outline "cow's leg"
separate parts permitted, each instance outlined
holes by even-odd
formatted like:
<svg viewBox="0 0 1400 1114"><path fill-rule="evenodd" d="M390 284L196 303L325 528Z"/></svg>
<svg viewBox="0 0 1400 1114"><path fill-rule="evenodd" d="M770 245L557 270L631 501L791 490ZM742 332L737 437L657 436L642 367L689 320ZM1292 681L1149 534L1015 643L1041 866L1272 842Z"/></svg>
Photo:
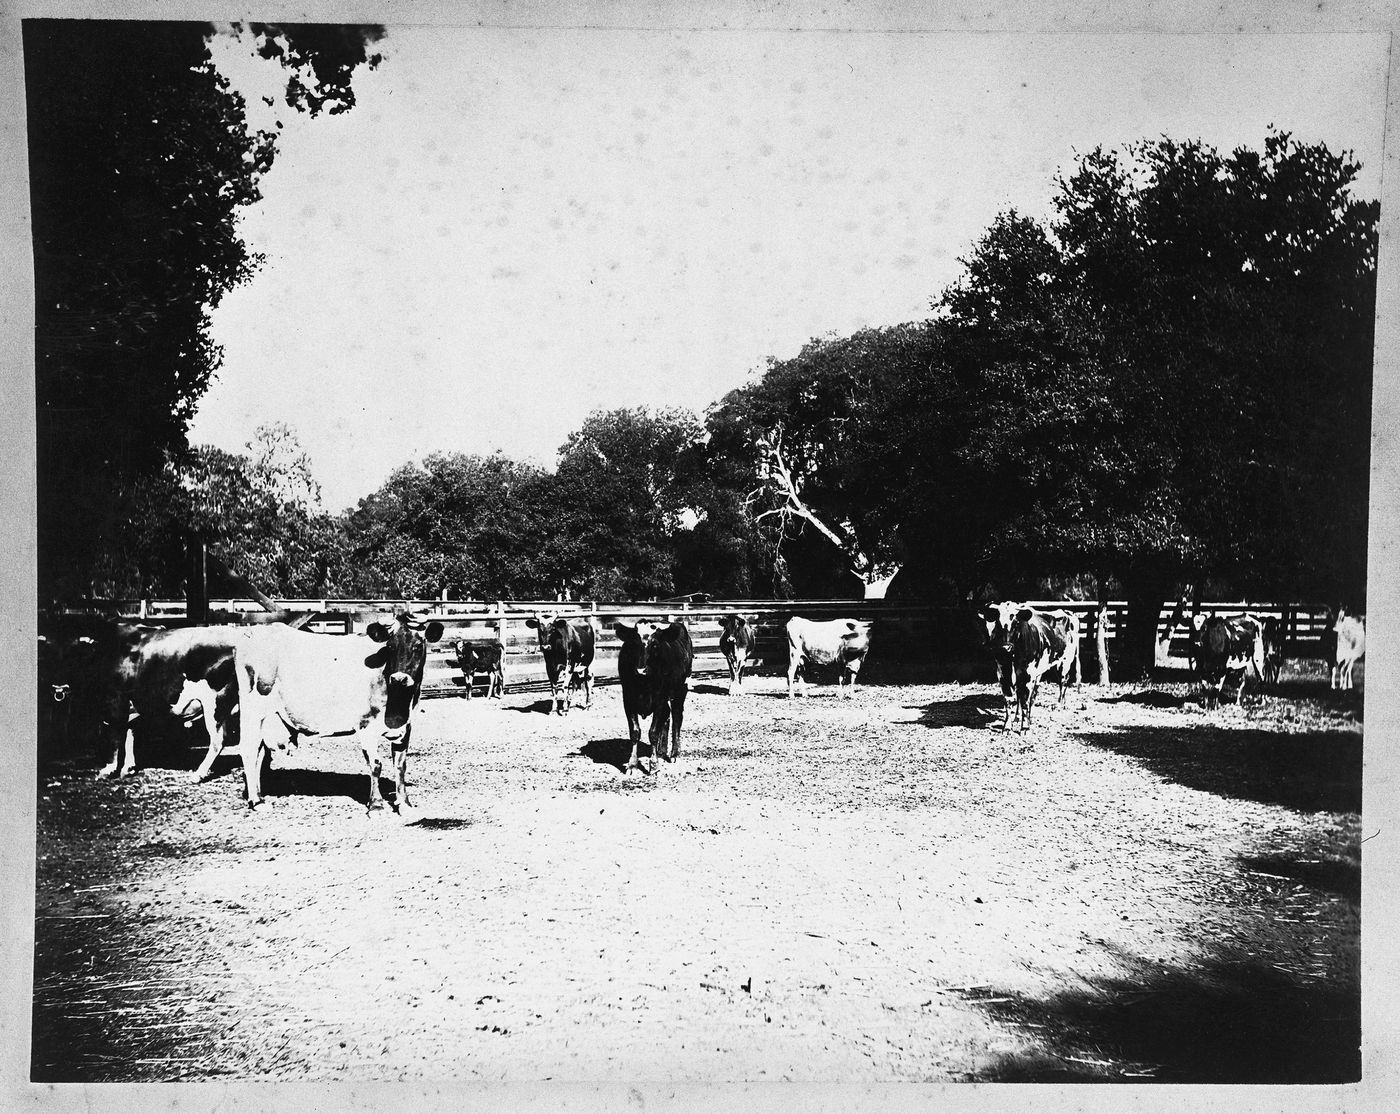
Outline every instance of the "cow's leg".
<svg viewBox="0 0 1400 1114"><path fill-rule="evenodd" d="M591 673L591 667L586 667L583 672L584 702L583 709L591 709L591 705L593 681Z"/></svg>
<svg viewBox="0 0 1400 1114"><path fill-rule="evenodd" d="M409 742L411 734L411 724L405 726L402 738L392 742L391 747L395 771L395 810L402 817L407 809L412 808L406 789L406 773Z"/></svg>
<svg viewBox="0 0 1400 1114"><path fill-rule="evenodd" d="M796 684L801 666L800 659L790 658L790 661L787 674L787 689L789 699L793 698L796 692Z"/></svg>
<svg viewBox="0 0 1400 1114"><path fill-rule="evenodd" d="M267 752L264 740L264 728L268 708L262 700L253 700L242 694L240 700L240 737L239 748L245 782L245 789L249 807L255 809L266 803L261 793L262 762Z"/></svg>
<svg viewBox="0 0 1400 1114"><path fill-rule="evenodd" d="M225 744L224 734L218 728L212 699L202 703L204 722L208 738L208 744L206 756L194 772L193 777L196 782L202 782L210 776L214 763L222 752Z"/></svg>
<svg viewBox="0 0 1400 1114"><path fill-rule="evenodd" d="M628 724L629 738L631 745L631 752L626 766L624 770L624 776L629 775L633 769L642 770L639 757L639 748L641 737L641 731L640 716L634 708L624 706L624 710L626 719Z"/></svg>
<svg viewBox="0 0 1400 1114"><path fill-rule="evenodd" d="M652 719L649 735L652 751L652 763L651 774L659 775L661 762L670 760L667 742L671 712L669 699L659 695L654 702Z"/></svg>
<svg viewBox="0 0 1400 1114"><path fill-rule="evenodd" d="M369 728L361 732L361 749L367 765L369 781L369 793L367 811L372 813L386 807L379 786L379 782L382 771L382 761L380 753L378 733L375 729L375 725L371 724Z"/></svg>
<svg viewBox="0 0 1400 1114"><path fill-rule="evenodd" d="M669 760L673 761L678 759L680 747L679 742L683 718L687 689L683 688L674 699L671 720Z"/></svg>

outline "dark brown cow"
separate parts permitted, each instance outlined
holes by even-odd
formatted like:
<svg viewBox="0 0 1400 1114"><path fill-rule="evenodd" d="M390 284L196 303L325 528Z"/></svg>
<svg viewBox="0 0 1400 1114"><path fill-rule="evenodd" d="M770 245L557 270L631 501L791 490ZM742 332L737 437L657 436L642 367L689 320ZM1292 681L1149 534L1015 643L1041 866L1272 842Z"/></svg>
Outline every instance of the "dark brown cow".
<svg viewBox="0 0 1400 1114"><path fill-rule="evenodd" d="M1283 657L1284 637L1282 623L1277 617L1270 617L1263 622L1263 646L1264 652L1263 681L1272 686L1278 684Z"/></svg>
<svg viewBox="0 0 1400 1114"><path fill-rule="evenodd" d="M486 674L486 698L503 696L504 681L503 668L504 646L499 640L488 642L474 642L459 640L455 645L457 660L464 679L463 694L466 699L471 699L475 676Z"/></svg>
<svg viewBox="0 0 1400 1114"><path fill-rule="evenodd" d="M742 693L742 673L753 654L755 640L753 628L745 617L737 615L727 615L719 619L722 631L719 645L730 672L730 695Z"/></svg>
<svg viewBox="0 0 1400 1114"><path fill-rule="evenodd" d="M641 733L640 718L651 716L649 735L653 757L651 773L658 774L661 760L674 761L679 755L679 739L693 658L693 648L687 627L682 623L658 623L642 619L634 624L619 620L613 624L621 640L618 669L632 752L623 773L643 769L638 754Z"/></svg>
<svg viewBox="0 0 1400 1114"><path fill-rule="evenodd" d="M581 686L584 691L584 709L591 707L592 676L591 669L595 654L596 630L588 620L571 621L552 615L538 615L525 621L527 626L536 629L551 690L552 711L566 715L572 704L573 689Z"/></svg>
<svg viewBox="0 0 1400 1114"><path fill-rule="evenodd" d="M266 734L275 718L281 724L274 745L282 749L302 736L356 736L369 773L369 811L384 807L379 787L381 738L390 744L395 771L394 810L402 816L411 805L406 789L406 768L412 715L420 696L428 643L441 639L442 624L430 621L420 632L407 614L401 614L392 626L371 622L364 635L320 635L275 625L248 629L236 650L241 726L240 750L249 806L255 808L264 803L260 785L262 761L267 749Z"/></svg>

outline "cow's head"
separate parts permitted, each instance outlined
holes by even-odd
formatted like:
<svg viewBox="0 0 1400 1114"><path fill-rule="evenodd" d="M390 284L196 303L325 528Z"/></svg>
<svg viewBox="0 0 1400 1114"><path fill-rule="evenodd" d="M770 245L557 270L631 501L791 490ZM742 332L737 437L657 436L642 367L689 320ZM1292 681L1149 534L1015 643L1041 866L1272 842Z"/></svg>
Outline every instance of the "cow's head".
<svg viewBox="0 0 1400 1114"><path fill-rule="evenodd" d="M620 664L625 663L640 672L645 671L647 651L653 634L664 625L654 620L642 619L630 621L619 619L614 621L613 626L622 644L624 653L619 658Z"/></svg>
<svg viewBox="0 0 1400 1114"><path fill-rule="evenodd" d="M1019 612L1023 609L1021 604L1009 601L990 603L983 607L980 614L985 624L988 644L994 648L1006 649L1010 646L1012 630Z"/></svg>
<svg viewBox="0 0 1400 1114"><path fill-rule="evenodd" d="M382 669L386 682L386 702L384 712L385 735L392 738L403 733L419 697L428 643L439 641L443 632L442 623L434 621L419 629L407 613L399 615L392 626L377 622L369 624L365 632L374 641L384 646L366 662Z"/></svg>

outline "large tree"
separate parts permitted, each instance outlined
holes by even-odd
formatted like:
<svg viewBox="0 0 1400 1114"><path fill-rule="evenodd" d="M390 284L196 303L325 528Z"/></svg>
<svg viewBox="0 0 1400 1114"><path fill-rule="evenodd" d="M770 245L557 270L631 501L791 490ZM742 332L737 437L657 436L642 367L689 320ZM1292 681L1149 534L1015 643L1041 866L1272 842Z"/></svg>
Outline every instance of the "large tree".
<svg viewBox="0 0 1400 1114"><path fill-rule="evenodd" d="M780 551L797 533L813 533L836 556L845 573L856 578L866 599L882 596L906 557L899 511L904 464L894 446L901 441L906 424L885 403L910 376L922 376L934 351L935 332L930 325L915 323L860 331L850 337L814 338L789 360L771 360L760 378L728 394L708 415L712 450L746 466L749 473L749 506L756 522L769 524L771 541Z"/></svg>
<svg viewBox="0 0 1400 1114"><path fill-rule="evenodd" d="M214 28L203 23L29 19L23 23L36 298L36 370L39 566L44 593L86 589L98 555L111 546L112 532L131 509L122 497L184 447L187 425L222 356L208 336L209 314L228 290L250 278L260 259L237 236L236 213L259 199L258 183L276 156L275 134L249 130L243 99L214 68L206 44ZM288 68L287 104L298 110L338 112L354 103L349 81L356 68L379 63L366 49L383 34L379 28L254 24L246 29L258 51Z"/></svg>
<svg viewBox="0 0 1400 1114"><path fill-rule="evenodd" d="M1158 607L1182 580L1213 578L1241 590L1358 599L1364 591L1369 414L1377 207L1349 194L1358 167L1348 158L1271 133L1261 153L1241 148L1226 156L1200 143L1144 142L1121 153L1093 151L1060 181L1050 228L1011 213L1000 218L972 252L964 278L943 296L944 365L918 388L940 401L925 439L977 474L972 488L995 516L979 520L985 562L1114 577L1130 597L1128 657L1150 664ZM964 528L978 513L956 490L924 490L925 522L934 530Z"/></svg>
<svg viewBox="0 0 1400 1114"><path fill-rule="evenodd" d="M496 454L487 456L453 453L429 454L420 465L409 463L395 470L378 491L363 499L348 520L349 544L360 571L361 591L413 598L437 597L444 591L457 598L497 599L538 597L544 588L548 567L546 524L551 498L543 471Z"/></svg>

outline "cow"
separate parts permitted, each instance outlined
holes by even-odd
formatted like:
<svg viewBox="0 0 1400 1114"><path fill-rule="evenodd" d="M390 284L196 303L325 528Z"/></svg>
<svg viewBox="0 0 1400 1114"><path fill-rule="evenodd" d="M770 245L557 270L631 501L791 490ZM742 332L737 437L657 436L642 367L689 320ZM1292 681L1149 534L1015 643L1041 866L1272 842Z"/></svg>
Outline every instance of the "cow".
<svg viewBox="0 0 1400 1114"><path fill-rule="evenodd" d="M980 612L986 631L988 648L994 660L997 678L1003 695L1004 705L1003 730L1009 730L1011 711L1014 705L1015 685L1012 639L1012 630L1023 605L1005 601L998 603L988 603Z"/></svg>
<svg viewBox="0 0 1400 1114"><path fill-rule="evenodd" d="M1254 616L1247 615L1229 620L1211 613L1209 617L1193 616L1193 626L1196 631L1196 659L1198 676L1202 686L1204 707L1219 706L1227 678L1236 673L1240 677L1235 702L1241 705L1248 672L1252 670L1262 686L1265 660L1263 621Z"/></svg>
<svg viewBox="0 0 1400 1114"><path fill-rule="evenodd" d="M1031 714L1041 678L1051 670L1057 670L1059 685L1057 706L1062 706L1071 671L1075 676L1076 692L1080 686L1079 648L1080 632L1078 616L1068 611L1040 612L1024 606L1017 611L1010 633L1012 668L1015 679L1018 731L1024 733L1031 725Z"/></svg>
<svg viewBox="0 0 1400 1114"><path fill-rule="evenodd" d="M1281 621L1275 617L1269 617L1263 623L1263 646L1264 652L1263 681L1271 686L1277 685L1280 677L1283 657L1284 633Z"/></svg>
<svg viewBox="0 0 1400 1114"><path fill-rule="evenodd" d="M644 772L638 754L641 735L640 718L651 716L649 739L652 749L652 774L659 774L660 760L674 761L679 755L679 740L693 659L693 648L687 627L681 622L661 623L639 620L634 624L619 619L613 625L621 641L618 663L624 710L632 749L623 774L628 774L634 769Z"/></svg>
<svg viewBox="0 0 1400 1114"><path fill-rule="evenodd" d="M240 633L233 627L186 627L170 629L104 620L74 638L62 639L60 653L70 664L68 675L71 692L69 699L79 701L84 718L94 721L100 749L111 758L99 771L99 776L131 775L138 767L135 741L137 726L157 726L172 722L172 713L188 684L207 681L222 697L221 720L226 721L237 701L232 669L233 647ZM217 733L211 736L211 746L217 746Z"/></svg>
<svg viewBox="0 0 1400 1114"><path fill-rule="evenodd" d="M851 619L839 619L821 622L794 616L786 625L789 650L789 659L787 677L789 698L794 697L796 681L808 666L838 666L838 691L848 697L853 693L857 677L869 648L870 622Z"/></svg>
<svg viewBox="0 0 1400 1114"><path fill-rule="evenodd" d="M1365 657L1365 616L1348 616L1344 608L1340 608L1332 627L1335 638L1335 644L1331 674L1331 688L1348 690L1353 688L1353 669L1356 662Z"/></svg>
<svg viewBox="0 0 1400 1114"><path fill-rule="evenodd" d="M487 677L486 698L503 696L504 681L503 668L504 646L499 640L484 643L460 640L455 643L456 657L463 676L463 696L470 700L476 675L484 673Z"/></svg>
<svg viewBox="0 0 1400 1114"><path fill-rule="evenodd" d="M92 677L91 661L97 649L97 638L88 631L55 631L38 634L38 692L37 737L41 756L66 753L74 704L84 695L84 682Z"/></svg>
<svg viewBox="0 0 1400 1114"><path fill-rule="evenodd" d="M571 709L573 689L582 685L584 692L584 709L591 707L592 678L591 669L595 654L596 632L590 621L584 620L574 622L552 615L538 615L525 621L527 626L536 629L551 690L551 710L563 716Z"/></svg>
<svg viewBox="0 0 1400 1114"><path fill-rule="evenodd" d="M730 674L730 695L742 693L742 672L753 655L755 640L753 628L745 617L737 615L727 615L720 618L721 634L719 646L728 666Z"/></svg>
<svg viewBox="0 0 1400 1114"><path fill-rule="evenodd" d="M274 718L281 724L276 746L282 748L306 736L356 736L370 776L368 811L373 813L386 805L379 788L381 738L390 743L395 772L394 811L403 817L412 806L406 790L406 768L412 716L420 697L428 644L442 637L443 625L433 620L420 630L405 612L392 625L370 622L364 635L319 635L276 624L247 630L235 653L240 711L240 751L249 808L256 809L264 803L260 785L262 762L267 752L267 734Z"/></svg>

